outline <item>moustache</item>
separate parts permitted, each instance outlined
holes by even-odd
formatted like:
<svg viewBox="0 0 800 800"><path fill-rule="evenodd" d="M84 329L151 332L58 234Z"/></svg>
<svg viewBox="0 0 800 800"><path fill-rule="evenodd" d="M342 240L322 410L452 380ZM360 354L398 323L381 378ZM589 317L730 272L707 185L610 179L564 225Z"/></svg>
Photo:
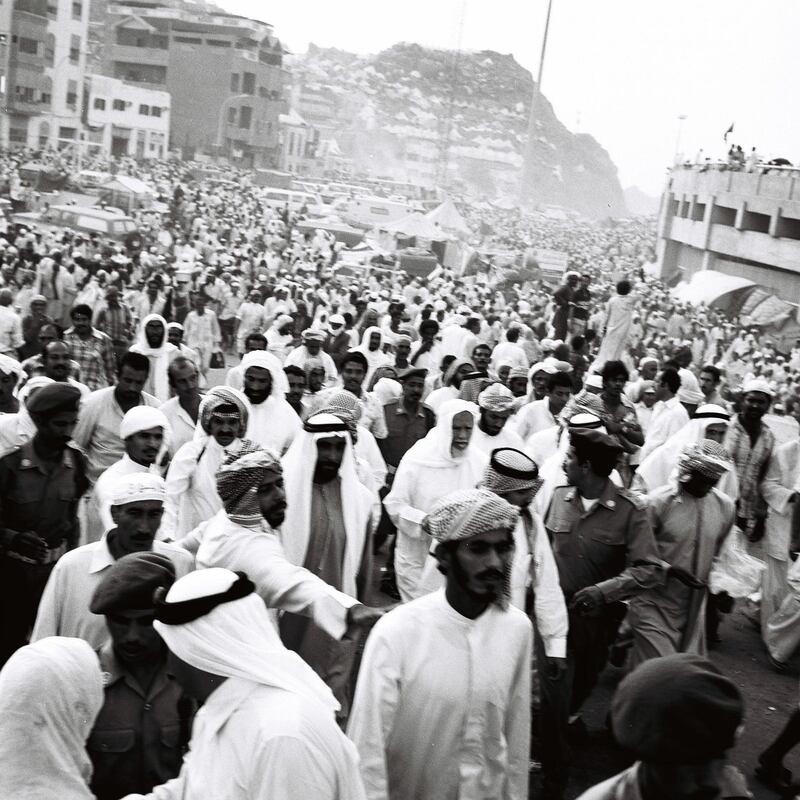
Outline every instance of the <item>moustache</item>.
<svg viewBox="0 0 800 800"><path fill-rule="evenodd" d="M505 576L503 572L499 570L494 569L490 569L477 574L476 578L480 580L502 580Z"/></svg>

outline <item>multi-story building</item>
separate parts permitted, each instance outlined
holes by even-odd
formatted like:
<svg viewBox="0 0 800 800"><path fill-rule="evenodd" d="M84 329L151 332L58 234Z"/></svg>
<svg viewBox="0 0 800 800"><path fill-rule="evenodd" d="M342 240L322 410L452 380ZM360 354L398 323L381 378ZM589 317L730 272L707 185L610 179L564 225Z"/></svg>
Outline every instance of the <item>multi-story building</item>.
<svg viewBox="0 0 800 800"><path fill-rule="evenodd" d="M38 147L62 147L79 141L82 110L82 87L85 71L89 0L12 0L0 4L0 33L6 37L3 59L4 71L4 98L0 142L4 145Z"/></svg>
<svg viewBox="0 0 800 800"><path fill-rule="evenodd" d="M687 280L699 270L713 270L744 278L771 289L781 297L795 302L800 293L800 170L762 167L753 172L740 172L707 167L703 168L676 168L672 170L662 199L658 227L657 260L662 278L666 280L681 278Z"/></svg>
<svg viewBox="0 0 800 800"><path fill-rule="evenodd" d="M242 166L278 168L280 157L279 116L285 109L283 94L286 74L283 68L283 49L271 25L200 5L192 6L179 0L138 0L128 3L108 3L105 21L105 45L102 56L102 73L144 88L168 91L172 97L171 110L170 146L181 148L188 157L198 150L223 153Z"/></svg>
<svg viewBox="0 0 800 800"><path fill-rule="evenodd" d="M170 125L170 110L171 98L168 92L129 84L117 79L100 75L91 75L86 78L85 115L87 148L94 147L106 156L130 156L138 159L163 158L167 154Z"/></svg>

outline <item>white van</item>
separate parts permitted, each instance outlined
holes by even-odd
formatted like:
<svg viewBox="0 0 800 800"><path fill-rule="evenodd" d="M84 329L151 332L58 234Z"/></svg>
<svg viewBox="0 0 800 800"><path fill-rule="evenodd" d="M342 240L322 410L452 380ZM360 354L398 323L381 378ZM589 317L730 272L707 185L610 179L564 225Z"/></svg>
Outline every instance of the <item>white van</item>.
<svg viewBox="0 0 800 800"><path fill-rule="evenodd" d="M268 188L263 191L262 198L266 205L277 211L282 211L288 206L291 212L298 212L305 206L311 215L323 206L322 200L318 194L300 191ZM317 213L327 213L323 210Z"/></svg>
<svg viewBox="0 0 800 800"><path fill-rule="evenodd" d="M423 210L407 200L390 199L379 197L356 197L345 202L341 212L342 218L349 224L364 228L378 227L399 220L413 212ZM338 202L335 207L339 208Z"/></svg>

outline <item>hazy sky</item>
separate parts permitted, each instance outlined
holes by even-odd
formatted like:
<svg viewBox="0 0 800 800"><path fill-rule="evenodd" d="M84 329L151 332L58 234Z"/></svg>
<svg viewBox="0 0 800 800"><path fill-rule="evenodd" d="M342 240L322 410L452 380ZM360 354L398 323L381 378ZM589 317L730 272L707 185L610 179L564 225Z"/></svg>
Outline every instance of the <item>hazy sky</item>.
<svg viewBox="0 0 800 800"><path fill-rule="evenodd" d="M724 153L723 133L735 121L733 140L747 151L755 144L762 155L800 160L800 143L795 132L800 128L800 105L796 102L800 60L797 33L800 28L800 0L771 0L767 3L739 0L555 0L542 85L559 118L570 129L591 133L610 153L618 167L623 187L634 183L652 194L660 192L665 168L675 153L679 115L685 114L681 151L694 156L700 147L713 157ZM469 50L489 49L512 54L536 75L547 4L545 0L406 0L389 4L383 0L304 0L273 3L262 0L216 0L229 11L272 22L279 37L292 52L304 52L309 42L370 54L403 40L452 49L458 42L459 19L463 10L462 47Z"/></svg>

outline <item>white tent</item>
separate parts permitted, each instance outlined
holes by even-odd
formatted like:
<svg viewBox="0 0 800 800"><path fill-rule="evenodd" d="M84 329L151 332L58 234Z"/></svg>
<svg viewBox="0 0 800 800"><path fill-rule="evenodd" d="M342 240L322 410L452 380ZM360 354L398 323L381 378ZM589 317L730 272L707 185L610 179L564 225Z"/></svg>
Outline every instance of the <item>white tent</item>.
<svg viewBox="0 0 800 800"><path fill-rule="evenodd" d="M681 282L671 290L671 294L680 302L696 305L703 303L708 305L726 294L756 286L755 282L748 279L712 270L702 270L693 274L689 282Z"/></svg>
<svg viewBox="0 0 800 800"><path fill-rule="evenodd" d="M453 238L443 230L443 229L420 212L413 212L398 220L380 227L384 230L410 238L414 237L434 241L443 241Z"/></svg>
<svg viewBox="0 0 800 800"><path fill-rule="evenodd" d="M427 214L427 219L437 225L443 230L461 236L467 236L471 235L471 231L463 217L458 210L452 200L448 198L439 206Z"/></svg>

